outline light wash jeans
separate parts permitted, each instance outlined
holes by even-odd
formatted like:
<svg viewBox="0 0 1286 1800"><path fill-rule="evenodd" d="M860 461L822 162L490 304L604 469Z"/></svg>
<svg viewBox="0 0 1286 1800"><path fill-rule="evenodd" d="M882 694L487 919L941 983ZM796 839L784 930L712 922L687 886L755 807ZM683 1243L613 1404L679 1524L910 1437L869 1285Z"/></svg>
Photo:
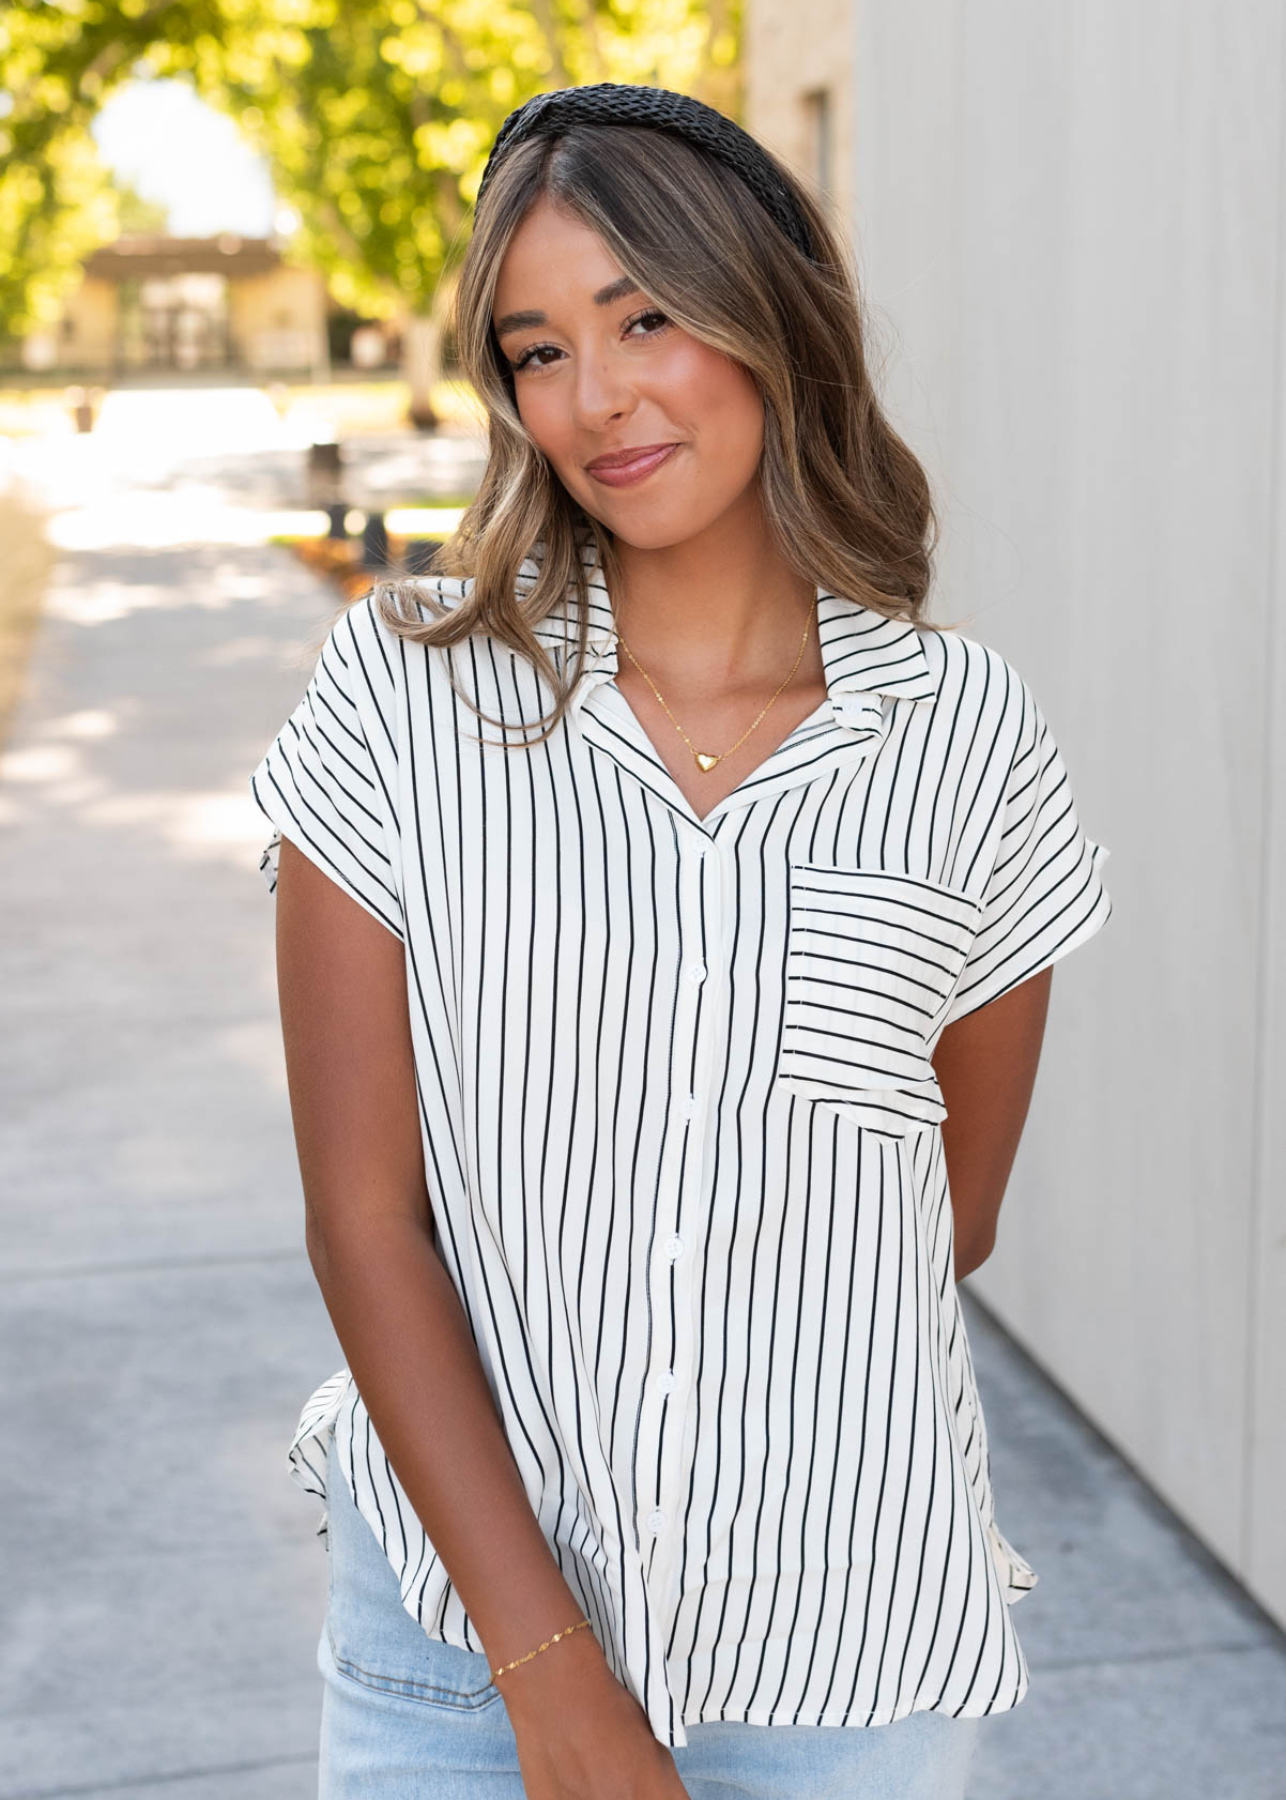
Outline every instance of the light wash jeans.
<svg viewBox="0 0 1286 1800"><path fill-rule="evenodd" d="M316 1659L324 1681L320 1739L319 1800L522 1800L524 1793L512 1727L485 1655L429 1638L401 1604L397 1581L370 1526L357 1510L335 1456L332 1432L328 1467L330 1584L326 1615ZM966 1774L981 1719L957 1719L940 1712L920 1712L881 1727L759 1726L740 1721L703 1721L687 1726L689 1743L670 1752L691 1800L964 1800Z"/></svg>

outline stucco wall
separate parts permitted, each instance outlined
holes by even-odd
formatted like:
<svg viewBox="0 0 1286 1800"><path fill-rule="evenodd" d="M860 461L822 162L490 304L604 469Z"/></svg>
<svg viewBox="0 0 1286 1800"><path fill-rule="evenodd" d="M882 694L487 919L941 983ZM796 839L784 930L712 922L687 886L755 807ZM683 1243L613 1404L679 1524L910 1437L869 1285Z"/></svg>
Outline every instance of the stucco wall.
<svg viewBox="0 0 1286 1800"><path fill-rule="evenodd" d="M1281 953L1285 840L1269 777L1286 690L1281 613L1281 153L1283 13L1264 3L1223 12L1203 0L1050 8L977 0L962 0L858 0L858 233L870 282L900 336L898 404L951 500L941 617L962 612L1030 677L1066 753L1085 826L1114 850L1107 874L1117 911L1102 937L1056 972L1048 1049L995 1252L975 1288L1277 1617L1286 1617L1286 1563L1280 1527L1286 1442L1281 1376L1286 1339L1286 1159L1282 1137L1283 1003L1267 964Z"/></svg>
<svg viewBox="0 0 1286 1800"><path fill-rule="evenodd" d="M118 312L118 296L114 284L88 276L67 304L64 317L71 323L71 333L63 333L60 343L60 359L63 364L92 369L107 369L111 367Z"/></svg>
<svg viewBox="0 0 1286 1800"><path fill-rule="evenodd" d="M234 355L250 369L263 370L306 369L326 361L325 292L321 277L314 271L285 265L266 274L237 278L229 286L229 316Z"/></svg>
<svg viewBox="0 0 1286 1800"><path fill-rule="evenodd" d="M852 0L808 0L802 8L791 0L756 0L745 10L744 45L746 122L761 140L832 202L837 224L848 233L854 200L853 80L852 75L853 27ZM826 93L829 114L831 181L819 183L816 104L808 96Z"/></svg>
<svg viewBox="0 0 1286 1800"><path fill-rule="evenodd" d="M1286 1000L1286 840L1280 776L1286 685L1283 578L1283 58L1286 13L1262 0L1229 11L1204 0L1033 7L1009 0L860 0L852 16L854 241L892 362L886 380L893 413L936 479L946 527L934 614L997 646L1029 679L1065 754L1084 827L1114 852L1105 871L1116 913L1102 934L1056 969L1045 1055L993 1255L970 1285L1275 1616L1286 1622L1286 1403ZM775 36L782 89L791 89L790 44L812 39L810 9Z"/></svg>
<svg viewBox="0 0 1286 1800"><path fill-rule="evenodd" d="M113 367L118 319L118 292L114 283L90 276L84 278L65 304L59 321L27 336L22 342L19 364L34 370L63 369L91 374L107 374Z"/></svg>

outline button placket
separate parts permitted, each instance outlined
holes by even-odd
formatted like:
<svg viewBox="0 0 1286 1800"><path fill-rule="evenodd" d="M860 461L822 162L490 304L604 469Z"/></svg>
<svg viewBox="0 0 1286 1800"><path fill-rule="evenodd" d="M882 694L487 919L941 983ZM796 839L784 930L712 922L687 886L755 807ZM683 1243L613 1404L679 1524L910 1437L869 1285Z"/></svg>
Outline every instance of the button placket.
<svg viewBox="0 0 1286 1800"><path fill-rule="evenodd" d="M654 1406L658 1431L664 1417L664 1438L653 1442L649 1467L659 1491L640 1493L640 1504L651 1508L641 1522L647 1534L649 1583L658 1597L668 1594L679 1548L675 1528L688 1476L681 1462L695 1356L695 1309L699 1278L700 1235L708 1215L707 1174L710 1164L706 1140L710 1109L707 1100L724 996L719 981L723 965L723 891L726 878L713 842L704 836L692 838L695 850L680 878L685 942L706 946L705 955L688 955L680 971L678 1014L684 1026L675 1033L672 1095L674 1178L682 1181L670 1215L676 1228L658 1236L657 1250L666 1281L657 1283L656 1300L676 1322L672 1358L664 1335L654 1338L655 1363L645 1384ZM665 1513L670 1525L657 1531L650 1522Z"/></svg>

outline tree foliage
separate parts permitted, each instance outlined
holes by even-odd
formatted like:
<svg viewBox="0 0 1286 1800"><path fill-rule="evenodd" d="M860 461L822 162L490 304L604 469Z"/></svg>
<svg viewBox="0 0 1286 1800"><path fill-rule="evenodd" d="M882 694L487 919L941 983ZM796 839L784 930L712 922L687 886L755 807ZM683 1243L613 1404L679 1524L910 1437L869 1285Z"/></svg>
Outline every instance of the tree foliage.
<svg viewBox="0 0 1286 1800"><path fill-rule="evenodd" d="M737 60L741 0L128 0L126 0L12 0L0 19L0 329L20 332L48 317L74 280L83 254L115 235L120 216L89 132L96 111L115 88L138 75L188 78L202 96L234 116L243 134L266 158L279 194L302 220L290 257L322 269L338 301L373 316L423 318L463 248L487 150L505 115L536 91L597 80L653 83L697 94L735 116L740 106Z"/></svg>
<svg viewBox="0 0 1286 1800"><path fill-rule="evenodd" d="M12 0L0 16L0 331L16 335L51 321L79 277L80 262L88 252L113 238L121 228L117 194L89 133L98 106L154 45L161 23L180 42L186 21L213 23L219 9L204 0L190 6L146 4L146 0L61 0L44 5L35 0Z"/></svg>

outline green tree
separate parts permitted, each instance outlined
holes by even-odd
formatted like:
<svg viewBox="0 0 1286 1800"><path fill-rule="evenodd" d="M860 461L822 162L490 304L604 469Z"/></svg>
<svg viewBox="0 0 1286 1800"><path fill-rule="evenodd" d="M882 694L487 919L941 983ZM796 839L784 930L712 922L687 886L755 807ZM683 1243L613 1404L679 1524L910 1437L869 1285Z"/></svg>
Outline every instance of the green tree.
<svg viewBox="0 0 1286 1800"><path fill-rule="evenodd" d="M16 158L46 174L57 145L85 136L96 105L144 59L152 74L189 77L203 96L227 110L268 161L279 193L302 220L287 254L322 270L340 303L401 325L413 406L423 412L439 365L442 329L488 147L507 112L543 88L603 80L649 82L697 94L735 116L741 106L737 58L741 0L415 0L114 0L61 0L57 8L18 0L0 30L0 86L12 96L7 128ZM8 276L0 269L0 324L20 319L36 273L21 241L0 224L11 252ZM45 188L45 209L64 210L61 199Z"/></svg>
<svg viewBox="0 0 1286 1800"><path fill-rule="evenodd" d="M79 284L82 260L102 243L116 236L119 229L118 197L90 139L76 132L53 137L39 166L7 158L0 172L0 336L22 336L56 321L67 294ZM0 125L0 156L4 155L4 130Z"/></svg>
<svg viewBox="0 0 1286 1800"><path fill-rule="evenodd" d="M55 5L33 0L11 0L0 14L0 335L19 336L50 322L80 278L81 260L120 231L119 198L89 133L94 114L112 89L128 78L135 64L164 38L167 52L190 64L195 37L223 23L221 6L198 0L182 5L156 0L61 0Z"/></svg>

